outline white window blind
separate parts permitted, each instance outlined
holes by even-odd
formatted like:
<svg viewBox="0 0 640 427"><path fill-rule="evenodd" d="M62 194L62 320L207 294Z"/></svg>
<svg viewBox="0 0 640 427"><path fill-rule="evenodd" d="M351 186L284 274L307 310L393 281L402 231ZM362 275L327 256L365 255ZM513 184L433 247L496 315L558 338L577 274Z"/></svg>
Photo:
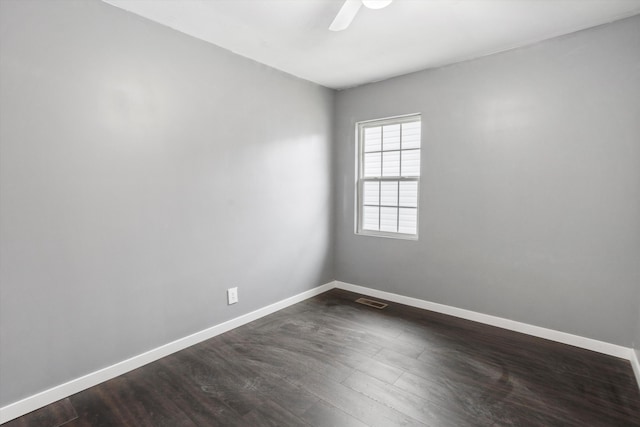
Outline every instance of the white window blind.
<svg viewBox="0 0 640 427"><path fill-rule="evenodd" d="M420 114L395 118L376 120L358 123L358 130L357 233L392 237L417 238L418 222L418 202L420 171L421 121Z"/></svg>

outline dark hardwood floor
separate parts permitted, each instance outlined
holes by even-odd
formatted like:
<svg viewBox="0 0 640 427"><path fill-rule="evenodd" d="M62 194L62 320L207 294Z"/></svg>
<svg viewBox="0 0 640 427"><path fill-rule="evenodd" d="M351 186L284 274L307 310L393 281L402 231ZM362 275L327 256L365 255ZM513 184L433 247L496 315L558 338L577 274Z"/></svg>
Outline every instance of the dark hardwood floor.
<svg viewBox="0 0 640 427"><path fill-rule="evenodd" d="M78 427L83 426L338 426L640 426L640 393L628 361L468 321L392 303L382 311L352 302L360 295L338 290L331 291L162 359L15 420L4 426Z"/></svg>

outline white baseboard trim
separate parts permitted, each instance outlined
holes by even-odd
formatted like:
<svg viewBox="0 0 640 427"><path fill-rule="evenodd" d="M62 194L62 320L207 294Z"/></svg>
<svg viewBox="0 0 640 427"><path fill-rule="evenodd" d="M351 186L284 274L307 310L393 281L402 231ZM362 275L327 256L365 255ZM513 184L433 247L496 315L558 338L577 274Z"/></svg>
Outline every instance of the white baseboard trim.
<svg viewBox="0 0 640 427"><path fill-rule="evenodd" d="M631 361L633 350L626 347L554 330L528 324L468 310L419 299L342 282L336 281L336 287L342 289L414 307L428 310L514 331L557 342L574 346L625 359Z"/></svg>
<svg viewBox="0 0 640 427"><path fill-rule="evenodd" d="M633 371L635 375L636 381L639 387L640 387L640 362L639 358L640 354L640 350L637 350L631 349L631 356L630 361Z"/></svg>
<svg viewBox="0 0 640 427"><path fill-rule="evenodd" d="M191 346L226 332L329 290L335 288L335 281L325 284L222 323L148 351L128 359L28 397L16 402L0 408L0 424L7 422L57 401L113 378Z"/></svg>

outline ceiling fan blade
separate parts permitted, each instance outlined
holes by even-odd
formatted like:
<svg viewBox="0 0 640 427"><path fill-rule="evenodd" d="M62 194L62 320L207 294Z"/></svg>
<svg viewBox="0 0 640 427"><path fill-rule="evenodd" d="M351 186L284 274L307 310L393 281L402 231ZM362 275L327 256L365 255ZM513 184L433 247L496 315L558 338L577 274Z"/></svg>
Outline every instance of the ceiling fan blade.
<svg viewBox="0 0 640 427"><path fill-rule="evenodd" d="M343 5L334 19L329 28L329 30L334 31L341 31L347 28L351 23L362 5L362 0L345 0Z"/></svg>
<svg viewBox="0 0 640 427"><path fill-rule="evenodd" d="M364 6L370 9L381 9L386 7L390 4L391 4L393 0L361 0Z"/></svg>

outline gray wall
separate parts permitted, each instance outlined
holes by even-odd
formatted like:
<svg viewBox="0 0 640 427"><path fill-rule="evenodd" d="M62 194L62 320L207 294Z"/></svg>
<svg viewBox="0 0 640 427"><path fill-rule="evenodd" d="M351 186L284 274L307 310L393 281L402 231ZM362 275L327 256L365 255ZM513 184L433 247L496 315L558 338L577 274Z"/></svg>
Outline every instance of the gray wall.
<svg viewBox="0 0 640 427"><path fill-rule="evenodd" d="M0 192L0 407L14 401L332 280L331 141L333 92L285 74L97 1L1 1L0 6ZM225 289L239 285L240 303L227 307Z"/></svg>
<svg viewBox="0 0 640 427"><path fill-rule="evenodd" d="M336 279L618 344L630 347L638 320L637 285L640 281L640 53L640 15L626 20L523 48L438 69L429 70L341 92L336 98ZM419 241L354 236L354 125L357 121L418 112L423 114L422 182L420 193Z"/></svg>

